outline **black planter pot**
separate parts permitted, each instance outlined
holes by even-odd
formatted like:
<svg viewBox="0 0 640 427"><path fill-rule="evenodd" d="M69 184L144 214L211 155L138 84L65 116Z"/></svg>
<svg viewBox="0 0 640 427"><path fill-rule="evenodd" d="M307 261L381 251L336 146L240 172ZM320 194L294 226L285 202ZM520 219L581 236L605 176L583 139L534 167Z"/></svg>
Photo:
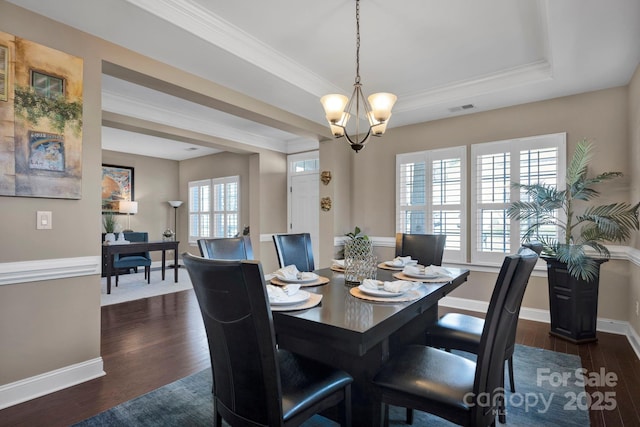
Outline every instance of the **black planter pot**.
<svg viewBox="0 0 640 427"><path fill-rule="evenodd" d="M578 344L597 341L596 332L598 303L599 271L600 266L606 259L598 260L598 274L595 280L590 282L573 277L568 273L566 264L559 261L554 258L543 257L547 263L549 297L551 325L550 334Z"/></svg>

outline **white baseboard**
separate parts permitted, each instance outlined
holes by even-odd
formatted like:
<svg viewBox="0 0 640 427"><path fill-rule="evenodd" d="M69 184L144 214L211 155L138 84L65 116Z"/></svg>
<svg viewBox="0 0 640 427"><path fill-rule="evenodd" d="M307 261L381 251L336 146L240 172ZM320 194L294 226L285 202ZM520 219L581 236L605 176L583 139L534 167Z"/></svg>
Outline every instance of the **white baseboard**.
<svg viewBox="0 0 640 427"><path fill-rule="evenodd" d="M4 385L0 386L0 410L35 398L64 389L105 375L102 357L89 360L52 371Z"/></svg>
<svg viewBox="0 0 640 427"><path fill-rule="evenodd" d="M640 335L629 325L627 333L627 337L638 358L640 359Z"/></svg>
<svg viewBox="0 0 640 427"><path fill-rule="evenodd" d="M597 318L596 331L611 333L626 336L632 348L640 360L640 337L636 331L632 328L629 322L604 318ZM478 312L485 313L488 309L488 302L448 296L443 298L439 302L440 305L447 307ZM522 307L519 318L546 323L550 322L549 310L536 309L532 308Z"/></svg>

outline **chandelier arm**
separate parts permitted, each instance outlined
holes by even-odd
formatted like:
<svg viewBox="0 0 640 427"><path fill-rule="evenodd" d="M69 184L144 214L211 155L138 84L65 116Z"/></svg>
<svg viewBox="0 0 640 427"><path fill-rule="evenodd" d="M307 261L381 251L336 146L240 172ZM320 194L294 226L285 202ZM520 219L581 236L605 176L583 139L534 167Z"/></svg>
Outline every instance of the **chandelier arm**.
<svg viewBox="0 0 640 427"><path fill-rule="evenodd" d="M323 106L333 134L335 138L345 137L353 150L357 152L363 148L370 136L380 137L385 131L386 125L391 114L391 109L397 98L394 94L384 93L373 94L370 98L376 99L370 104L362 91L362 87L360 75L360 0L356 0L356 73L353 92L348 101L345 96L337 94L325 95L320 99ZM364 137L360 140L361 103L364 114L363 119L368 122L367 131ZM346 126L351 116L355 116L355 133L349 136ZM355 108L355 114L353 114L352 108Z"/></svg>
<svg viewBox="0 0 640 427"><path fill-rule="evenodd" d="M351 138L347 133L345 128L344 136L348 142L350 146L356 153L362 149L368 141L369 137L372 135L371 132L371 128L368 128L368 130L366 134L362 140L360 142L357 138L354 142Z"/></svg>

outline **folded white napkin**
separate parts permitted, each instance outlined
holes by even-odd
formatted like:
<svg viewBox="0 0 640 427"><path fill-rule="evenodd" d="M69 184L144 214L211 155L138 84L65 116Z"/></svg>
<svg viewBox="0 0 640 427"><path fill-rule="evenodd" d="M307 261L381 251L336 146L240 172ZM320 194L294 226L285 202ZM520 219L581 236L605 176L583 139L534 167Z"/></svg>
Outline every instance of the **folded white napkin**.
<svg viewBox="0 0 640 427"><path fill-rule="evenodd" d="M298 275L299 271L295 265L289 265L284 267L277 270L273 273L276 278L283 280L294 280L298 279Z"/></svg>
<svg viewBox="0 0 640 427"><path fill-rule="evenodd" d="M287 297L291 296L298 292L300 285L292 284L288 285L281 287L282 286L266 285L268 296L270 301L283 301L287 299Z"/></svg>
<svg viewBox="0 0 640 427"><path fill-rule="evenodd" d="M379 280L373 279L364 279L362 282L362 286L370 289L374 289L377 290L382 289L383 285L383 282Z"/></svg>
<svg viewBox="0 0 640 427"><path fill-rule="evenodd" d="M416 265L406 265L408 266L404 266L403 273L411 275L423 275L424 273L424 267Z"/></svg>
<svg viewBox="0 0 640 427"><path fill-rule="evenodd" d="M389 292L396 293L405 292L412 289L415 285L413 282L409 281L400 280L396 281L383 281L372 279L364 279L361 285L369 289L382 290Z"/></svg>
<svg viewBox="0 0 640 427"><path fill-rule="evenodd" d="M414 264L418 262L416 261L411 259L411 256L407 256L401 257L399 256L390 261L387 261L386 264L390 266L398 267L402 267L410 264Z"/></svg>
<svg viewBox="0 0 640 427"><path fill-rule="evenodd" d="M383 287L385 291L396 293L405 292L410 290L414 287L414 283L410 281L398 280L399 281L384 282Z"/></svg>
<svg viewBox="0 0 640 427"><path fill-rule="evenodd" d="M424 274L427 275L435 275L441 277L450 277L450 273L446 268L439 266L431 265L424 268Z"/></svg>
<svg viewBox="0 0 640 427"><path fill-rule="evenodd" d="M440 266L436 266L432 265L425 267L418 265L408 265L403 268L403 273L411 275L427 276L432 277L430 276L441 278L451 278L450 272L445 268Z"/></svg>
<svg viewBox="0 0 640 427"><path fill-rule="evenodd" d="M332 265L336 267L344 268L345 266L344 259L333 259L332 261Z"/></svg>

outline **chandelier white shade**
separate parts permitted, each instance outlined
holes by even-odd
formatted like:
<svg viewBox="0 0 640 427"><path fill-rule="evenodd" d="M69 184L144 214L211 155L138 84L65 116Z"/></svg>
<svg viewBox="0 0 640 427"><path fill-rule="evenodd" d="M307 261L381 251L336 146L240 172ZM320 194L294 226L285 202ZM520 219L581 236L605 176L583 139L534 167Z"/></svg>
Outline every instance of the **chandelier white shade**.
<svg viewBox="0 0 640 427"><path fill-rule="evenodd" d="M323 96L320 100L332 133L335 138L345 137L352 149L357 152L363 148L370 136L381 136L385 131L391 115L391 111L397 99L394 94L384 92L372 94L367 98L363 95L359 71L360 34L359 13L359 0L356 0L356 74L353 92L350 99L341 94L330 94ZM350 135L347 129L347 124L353 115L355 132ZM369 123L366 132L360 132L360 120L365 120Z"/></svg>

